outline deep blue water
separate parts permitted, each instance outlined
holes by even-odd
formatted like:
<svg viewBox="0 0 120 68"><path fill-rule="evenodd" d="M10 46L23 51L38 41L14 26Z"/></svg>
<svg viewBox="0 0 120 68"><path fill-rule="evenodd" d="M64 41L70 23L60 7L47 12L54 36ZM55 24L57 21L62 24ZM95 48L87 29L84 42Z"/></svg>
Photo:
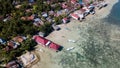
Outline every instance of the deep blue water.
<svg viewBox="0 0 120 68"><path fill-rule="evenodd" d="M111 11L106 20L108 20L106 21L113 24L117 24L115 25L119 24L120 26L120 0L119 1L119 2L114 5Z"/></svg>

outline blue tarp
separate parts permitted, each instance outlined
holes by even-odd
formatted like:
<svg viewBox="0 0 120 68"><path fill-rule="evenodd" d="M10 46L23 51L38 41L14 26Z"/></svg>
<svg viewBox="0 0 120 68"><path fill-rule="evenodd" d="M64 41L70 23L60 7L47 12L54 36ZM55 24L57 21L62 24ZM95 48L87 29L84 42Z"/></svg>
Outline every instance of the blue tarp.
<svg viewBox="0 0 120 68"><path fill-rule="evenodd" d="M7 42L5 40L0 38L0 42L1 44L5 44Z"/></svg>
<svg viewBox="0 0 120 68"><path fill-rule="evenodd" d="M82 0L79 0L79 4L83 4Z"/></svg>
<svg viewBox="0 0 120 68"><path fill-rule="evenodd" d="M33 3L35 1L33 0L29 0L30 3Z"/></svg>

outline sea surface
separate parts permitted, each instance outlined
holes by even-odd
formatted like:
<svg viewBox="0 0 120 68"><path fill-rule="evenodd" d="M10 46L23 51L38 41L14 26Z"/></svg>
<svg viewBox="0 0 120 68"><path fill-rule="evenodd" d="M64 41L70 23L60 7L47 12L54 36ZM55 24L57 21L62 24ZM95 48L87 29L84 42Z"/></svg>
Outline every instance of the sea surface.
<svg viewBox="0 0 120 68"><path fill-rule="evenodd" d="M120 25L120 0L119 1L119 2L116 3L113 7L111 11L106 20L110 23L118 25L119 24Z"/></svg>

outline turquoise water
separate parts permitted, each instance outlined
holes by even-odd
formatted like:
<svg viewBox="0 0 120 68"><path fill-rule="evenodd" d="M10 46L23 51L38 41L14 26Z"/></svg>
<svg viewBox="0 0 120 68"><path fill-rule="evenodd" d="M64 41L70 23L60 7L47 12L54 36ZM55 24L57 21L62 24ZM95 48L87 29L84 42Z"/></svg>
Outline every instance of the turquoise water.
<svg viewBox="0 0 120 68"><path fill-rule="evenodd" d="M114 5L112 9L110 14L108 15L107 20L109 22L115 24L120 24L120 0L119 1L119 2Z"/></svg>

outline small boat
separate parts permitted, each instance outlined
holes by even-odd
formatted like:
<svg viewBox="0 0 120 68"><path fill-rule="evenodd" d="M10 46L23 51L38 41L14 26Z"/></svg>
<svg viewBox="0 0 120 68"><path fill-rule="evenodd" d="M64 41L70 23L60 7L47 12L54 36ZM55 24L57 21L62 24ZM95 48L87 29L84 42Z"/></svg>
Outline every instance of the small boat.
<svg viewBox="0 0 120 68"><path fill-rule="evenodd" d="M68 42L72 42L75 43L77 41L69 39L68 38Z"/></svg>
<svg viewBox="0 0 120 68"><path fill-rule="evenodd" d="M76 47L70 47L66 49L68 51L72 50Z"/></svg>

